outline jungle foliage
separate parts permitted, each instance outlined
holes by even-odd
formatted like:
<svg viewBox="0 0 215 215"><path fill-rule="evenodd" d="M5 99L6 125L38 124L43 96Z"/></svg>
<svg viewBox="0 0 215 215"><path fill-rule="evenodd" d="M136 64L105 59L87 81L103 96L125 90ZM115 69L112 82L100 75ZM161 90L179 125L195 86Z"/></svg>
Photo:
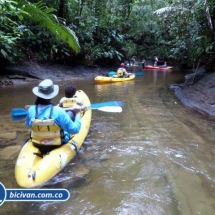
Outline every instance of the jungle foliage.
<svg viewBox="0 0 215 215"><path fill-rule="evenodd" d="M123 61L134 56L138 59L152 59L156 56L168 62L176 62L180 65L185 64L192 66L196 66L202 62L207 64L211 69L214 65L215 39L214 27L215 13L215 0L123 0L45 0L41 1L33 0L0 0L0 58L5 60L16 61L28 59L40 62L59 62L63 63L80 62L90 65L97 63L106 63Z"/></svg>

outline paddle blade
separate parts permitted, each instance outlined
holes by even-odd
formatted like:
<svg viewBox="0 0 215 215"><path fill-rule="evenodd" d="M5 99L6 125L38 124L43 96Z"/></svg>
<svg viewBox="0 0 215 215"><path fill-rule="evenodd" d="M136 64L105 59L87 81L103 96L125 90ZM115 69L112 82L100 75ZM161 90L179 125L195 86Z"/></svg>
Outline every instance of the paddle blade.
<svg viewBox="0 0 215 215"><path fill-rule="evenodd" d="M107 106L124 106L124 102L122 101L107 101L109 102L97 103L93 104L87 108L93 109L96 109Z"/></svg>
<svg viewBox="0 0 215 215"><path fill-rule="evenodd" d="M18 121L24 119L27 115L27 111L21 108L13 108L11 111L11 117L13 121Z"/></svg>
<svg viewBox="0 0 215 215"><path fill-rule="evenodd" d="M12 121L17 121L24 120L26 116L12 116Z"/></svg>
<svg viewBox="0 0 215 215"><path fill-rule="evenodd" d="M143 76L143 72L136 72L135 75L138 76Z"/></svg>
<svg viewBox="0 0 215 215"><path fill-rule="evenodd" d="M114 113L118 112L122 112L122 107L118 106L104 106L106 107L101 107L96 110L98 110L106 112L114 112Z"/></svg>
<svg viewBox="0 0 215 215"><path fill-rule="evenodd" d="M27 111L21 108L13 108L11 111L11 115L14 116L26 116L27 115Z"/></svg>
<svg viewBox="0 0 215 215"><path fill-rule="evenodd" d="M107 74L110 76L116 75L118 73L114 71L111 71Z"/></svg>

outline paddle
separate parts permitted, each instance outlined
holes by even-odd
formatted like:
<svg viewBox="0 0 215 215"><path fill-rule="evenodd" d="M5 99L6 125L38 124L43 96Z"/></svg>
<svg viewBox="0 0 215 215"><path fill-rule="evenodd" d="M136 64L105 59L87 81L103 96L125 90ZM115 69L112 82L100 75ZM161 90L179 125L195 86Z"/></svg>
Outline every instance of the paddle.
<svg viewBox="0 0 215 215"><path fill-rule="evenodd" d="M102 111L107 112L122 112L122 107L120 106L124 106L124 102L120 101L108 101L110 102L96 103L91 105L86 108L89 109L93 109ZM13 108L11 111L11 116L13 121L16 121L24 119L27 115L27 113L29 112L22 108ZM27 109L32 105L26 105L25 108ZM65 108L65 110L70 110L73 108Z"/></svg>
<svg viewBox="0 0 215 215"><path fill-rule="evenodd" d="M135 74L135 76L143 76L143 72L134 72L136 73L132 73L130 74ZM117 75L117 72L113 71L111 71L107 74L109 74L109 76Z"/></svg>

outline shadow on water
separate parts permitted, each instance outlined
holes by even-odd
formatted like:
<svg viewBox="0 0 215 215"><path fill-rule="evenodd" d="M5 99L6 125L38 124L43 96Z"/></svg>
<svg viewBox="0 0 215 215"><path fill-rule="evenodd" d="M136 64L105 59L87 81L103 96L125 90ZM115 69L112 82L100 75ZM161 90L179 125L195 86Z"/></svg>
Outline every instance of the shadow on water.
<svg viewBox="0 0 215 215"><path fill-rule="evenodd" d="M183 80L183 74L172 71L141 70L143 68L133 68L134 72L140 71L144 73L142 77L136 77L134 81L100 85L95 84L93 79L85 80L77 80L75 84L77 89L82 89L87 93L92 103L102 102L112 100L121 100L126 102L122 113L106 113L94 109L90 132L81 149L78 157L71 162L64 170L44 186L48 188L67 188L70 193L70 199L65 202L6 202L1 207L2 213L7 215L18 214L110 214L144 214L155 215L171 214L176 215L199 214L214 214L215 206L215 172L214 123L208 118L183 106L175 97L173 92L169 89L169 85ZM12 86L8 88L0 89L1 134L12 133L6 138L1 138L1 149L10 146L21 146L28 137L28 133L23 121L13 122L10 118L10 109L16 107L23 107L27 104L32 104L35 99L31 92L32 84L24 86ZM6 188L16 188L17 186L14 176L14 167L18 151L7 158L0 157L0 164L1 170L0 175L1 181ZM66 83L60 82L61 92L54 101L56 104L63 95L63 89Z"/></svg>

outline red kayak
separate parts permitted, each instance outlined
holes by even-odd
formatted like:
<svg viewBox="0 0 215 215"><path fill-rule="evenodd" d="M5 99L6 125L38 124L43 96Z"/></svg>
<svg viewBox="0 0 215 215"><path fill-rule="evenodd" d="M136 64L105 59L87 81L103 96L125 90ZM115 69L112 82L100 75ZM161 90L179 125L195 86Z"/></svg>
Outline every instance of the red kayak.
<svg viewBox="0 0 215 215"><path fill-rule="evenodd" d="M143 67L144 69L148 69L161 70L168 70L173 68L168 66L168 67L159 66L155 67L150 65L148 65Z"/></svg>

